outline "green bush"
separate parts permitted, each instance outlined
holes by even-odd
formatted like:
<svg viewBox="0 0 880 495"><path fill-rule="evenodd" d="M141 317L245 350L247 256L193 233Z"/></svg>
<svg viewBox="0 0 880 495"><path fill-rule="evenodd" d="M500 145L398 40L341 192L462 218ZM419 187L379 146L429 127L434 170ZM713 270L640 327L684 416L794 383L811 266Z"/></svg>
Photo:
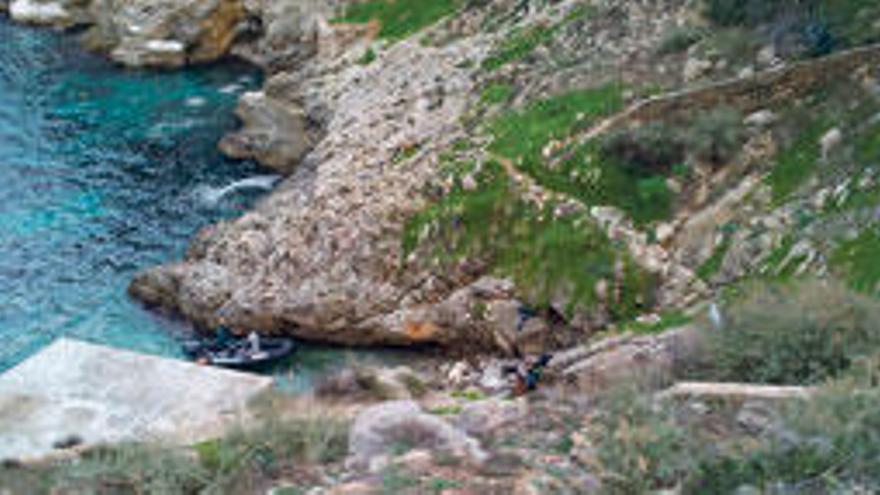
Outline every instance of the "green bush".
<svg viewBox="0 0 880 495"><path fill-rule="evenodd" d="M569 302L568 311L591 310L596 302L595 286L600 279L614 280L617 261L623 262L626 276L619 291L621 299L613 305L620 319L630 319L644 311L650 305L654 288L651 278L637 267L627 254L618 250L601 230L588 218L581 214L558 216L552 203L540 208L522 198L501 166L489 161L476 177L479 187L475 190L466 190L459 184L452 192L424 211L414 216L407 222L403 242L405 253L410 253L423 244L427 245L431 259L446 263L466 259L479 260L496 273L513 278L519 290L536 306L547 305L553 299L564 299Z"/></svg>
<svg viewBox="0 0 880 495"><path fill-rule="evenodd" d="M871 493L871 489L880 485L880 388L863 388L858 382L844 380L825 387L810 401L791 405L785 415L784 428L771 436L763 438L756 449L742 456L707 457L686 483L685 493L731 493L743 485L749 485L765 493L772 487L776 493Z"/></svg>
<svg viewBox="0 0 880 495"><path fill-rule="evenodd" d="M442 18L454 12L461 4L461 0L370 0L368 1L348 3L342 16L333 20L337 22L366 23L376 21L381 26L379 36L383 38L395 40L404 38L436 22Z"/></svg>
<svg viewBox="0 0 880 495"><path fill-rule="evenodd" d="M880 232L875 228L869 228L854 239L842 242L834 252L831 259L832 265L854 290L871 295L876 295L880 289L880 237Z"/></svg>
<svg viewBox="0 0 880 495"><path fill-rule="evenodd" d="M800 10L811 8L816 4L815 0L704 0L704 13L708 19L721 26L752 26L772 21L787 9Z"/></svg>
<svg viewBox="0 0 880 495"><path fill-rule="evenodd" d="M688 132L687 142L692 153L700 160L715 165L722 165L728 162L738 154L743 144L745 137L742 115L734 109L721 107L702 114L696 118Z"/></svg>
<svg viewBox="0 0 880 495"><path fill-rule="evenodd" d="M377 54L373 48L368 48L357 62L361 65L368 65L377 59Z"/></svg>
<svg viewBox="0 0 880 495"><path fill-rule="evenodd" d="M623 494L650 493L655 490L674 488L694 467L700 455L686 430L678 426L669 411L657 407L652 401L651 395L627 389L612 392L600 399L601 406L591 419L589 433L596 449L598 465L593 467L601 479L606 493L619 493Z"/></svg>
<svg viewBox="0 0 880 495"><path fill-rule="evenodd" d="M668 174L674 166L681 163L685 157L685 143L679 133L667 125L654 123L632 129L613 131L603 138L601 149L603 157L622 167L630 174L636 176L647 177L656 174Z"/></svg>
<svg viewBox="0 0 880 495"><path fill-rule="evenodd" d="M657 52L662 55L672 54L685 52L693 45L699 42L704 37L704 32L697 28L690 26L673 28L666 33L660 42Z"/></svg>
<svg viewBox="0 0 880 495"><path fill-rule="evenodd" d="M880 350L880 329L876 326L880 318L880 305L831 281L803 281L794 285L768 286L756 287L745 299L734 306L721 329L710 330L707 337L710 363L709 377L720 380L793 385L814 384L839 375L850 367L855 360Z"/></svg>
<svg viewBox="0 0 880 495"><path fill-rule="evenodd" d="M195 460L170 447L130 444L98 449L88 454L78 461L63 464L52 475L55 487L81 488L83 493L148 493L193 494L198 493L208 485L210 478L210 473Z"/></svg>

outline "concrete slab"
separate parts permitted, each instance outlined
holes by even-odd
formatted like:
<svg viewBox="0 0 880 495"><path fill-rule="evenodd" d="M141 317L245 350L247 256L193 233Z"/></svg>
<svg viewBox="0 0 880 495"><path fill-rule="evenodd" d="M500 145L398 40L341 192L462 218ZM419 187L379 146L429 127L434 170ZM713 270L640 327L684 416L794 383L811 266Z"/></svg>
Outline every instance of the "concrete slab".
<svg viewBox="0 0 880 495"><path fill-rule="evenodd" d="M86 446L124 441L159 441L178 444L189 444L214 437L246 417L248 401L272 385L271 378L99 346L69 339L61 339L0 377L0 459L28 460L51 455L57 451L53 445L72 436L82 439Z"/></svg>

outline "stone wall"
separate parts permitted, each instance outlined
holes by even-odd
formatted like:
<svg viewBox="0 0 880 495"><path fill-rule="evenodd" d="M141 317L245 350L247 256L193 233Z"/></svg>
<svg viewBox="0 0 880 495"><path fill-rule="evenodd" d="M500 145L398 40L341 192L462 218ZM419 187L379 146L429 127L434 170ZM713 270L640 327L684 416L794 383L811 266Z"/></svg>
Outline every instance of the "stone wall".
<svg viewBox="0 0 880 495"><path fill-rule="evenodd" d="M614 127L636 122L643 122L685 116L689 113L721 106L733 107L744 113L750 113L763 108L770 108L792 99L805 96L820 87L836 79L847 77L860 68L871 65L880 66L880 45L872 45L828 56L820 59L795 63L779 68L758 73L750 77L727 80L696 89L687 90L653 98L637 103L615 119Z"/></svg>

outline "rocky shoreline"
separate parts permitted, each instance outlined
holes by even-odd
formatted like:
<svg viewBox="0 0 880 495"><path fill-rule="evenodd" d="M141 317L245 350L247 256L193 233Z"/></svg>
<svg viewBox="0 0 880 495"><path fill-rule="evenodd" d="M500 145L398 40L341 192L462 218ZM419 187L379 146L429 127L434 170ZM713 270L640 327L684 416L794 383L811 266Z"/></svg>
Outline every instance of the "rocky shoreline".
<svg viewBox="0 0 880 495"><path fill-rule="evenodd" d="M547 9L503 1L488 7L469 4L415 36L383 40L378 23L339 22L349 2L299 2L244 0L193 0L158 3L139 0L16 0L9 2L10 16L17 21L82 30L82 42L124 65L173 68L237 55L265 69L264 88L242 95L237 112L244 127L223 139L219 148L234 158L251 158L287 176L277 189L244 216L198 232L183 260L147 270L133 280L128 292L145 303L180 315L201 328L225 326L342 345L442 345L454 348L537 352L579 342L584 336L634 319L657 323L665 312L693 314L720 287L757 270L787 239L761 225L792 225L794 208L773 208L760 178L779 149L760 110L746 116L733 161L725 167L700 159L686 180L667 176L664 187L681 195L669 220L641 226L618 208L587 204L548 189L516 169L523 164L501 160L523 196L540 208L558 200L555 217L584 214L619 250L590 291L596 307L578 308L567 288L555 289L546 311L525 316L530 288L498 274L479 255L438 264L427 249L404 250L408 221L461 183L465 190L479 188L473 176L446 177L447 155L463 142L478 149L458 153L481 167L497 158L483 142L497 110L485 104L487 88L508 83L520 89L511 103L518 109L541 97L575 88L601 86L613 75L630 87L650 81L675 89L728 76L733 62L693 49L652 64L650 48L680 26L704 22L688 6L674 0L606 6L569 0ZM558 55L539 45L525 62L491 70L511 37L523 31L558 37ZM550 140L541 151L551 171L568 155L556 151L612 132L612 118L560 141ZM783 53L771 58L763 48L753 65L739 71L733 92L760 90L755 72L785 67ZM644 97L630 88L620 97L638 117ZM821 257L813 255L797 270L822 272ZM581 70L555 70L555 57L569 57ZM720 227L749 224L733 236ZM710 100L721 87L693 93ZM780 80L780 99L795 98ZM724 271L713 279L707 266ZM592 33L586 41L578 38L585 29ZM716 58L708 65L700 57Z"/></svg>

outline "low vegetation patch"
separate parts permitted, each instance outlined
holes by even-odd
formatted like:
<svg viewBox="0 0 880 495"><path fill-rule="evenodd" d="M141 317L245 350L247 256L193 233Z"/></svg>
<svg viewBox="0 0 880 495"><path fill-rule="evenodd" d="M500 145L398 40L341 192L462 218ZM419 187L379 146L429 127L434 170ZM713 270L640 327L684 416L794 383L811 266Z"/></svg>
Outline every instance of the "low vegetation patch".
<svg viewBox="0 0 880 495"><path fill-rule="evenodd" d="M274 414L255 428L237 431L219 439L195 445L192 453L176 447L153 444L125 444L91 450L80 459L48 466L37 471L20 469L8 470L9 478L20 477L28 483L29 493L48 492L51 487L61 487L74 493L146 493L179 494L214 493L252 493L277 476L283 469L302 463L319 464L340 461L347 452L348 428L346 423L320 417L284 420ZM0 488L6 488L6 484L0 483Z"/></svg>
<svg viewBox="0 0 880 495"><path fill-rule="evenodd" d="M494 139L489 150L512 161L518 168L529 175L545 188L568 195L588 205L612 205L623 209L639 224L669 217L671 213L673 196L666 185L664 171L673 168L684 146L665 139L666 135L656 132L659 128L649 127L642 131L634 131L639 135L616 134L603 144L592 142L545 156L544 151L554 141L561 142L594 124L596 120L622 108L621 88L615 84L595 89L575 91L531 103L519 111L513 111L501 116L489 126ZM643 143L642 138L657 137Z"/></svg>
<svg viewBox="0 0 880 495"><path fill-rule="evenodd" d="M880 409L880 388L867 386L848 379L825 386L817 396L805 403L792 404L784 417L785 429L762 438L754 449L741 455L717 455L704 457L699 468L686 484L686 493L731 493L743 486L751 486L760 493L846 493L868 493L880 483Z"/></svg>
<svg viewBox="0 0 880 495"><path fill-rule="evenodd" d="M379 36L386 39L395 40L404 38L436 22L442 18L456 11L461 4L462 0L370 0L361 2L352 2L347 5L342 16L334 19L334 22L363 23L378 22L380 26Z"/></svg>
<svg viewBox="0 0 880 495"><path fill-rule="evenodd" d="M704 377L714 380L777 384L804 385L815 384L842 375L856 360L880 351L880 330L876 326L880 313L880 309L875 301L855 293L837 283L829 281L803 281L793 284L759 286L732 307L721 328L708 332L709 366Z"/></svg>
<svg viewBox="0 0 880 495"><path fill-rule="evenodd" d="M584 215L558 216L552 204L540 209L520 198L503 168L496 163L489 162L473 173L478 187L465 189L460 178L454 190L426 210L410 219L405 229L404 250L409 253L427 241L434 259L448 262L464 258L484 260L496 273L514 278L518 287L535 306L547 305L553 298L568 300L568 311L592 309L596 302L596 284L603 279L613 282L618 275L614 268L619 262L623 267L619 301L612 303L616 318L631 319L650 305L653 282Z"/></svg>
<svg viewBox="0 0 880 495"><path fill-rule="evenodd" d="M486 86L486 87L481 94L481 102L488 105L495 105L507 103L515 93L516 89L513 85L503 83L493 82Z"/></svg>
<svg viewBox="0 0 880 495"><path fill-rule="evenodd" d="M820 140L822 136L829 128L828 123L821 120L804 127L790 144L784 148L777 159L777 163L771 171L767 178L768 183L772 189L774 203L781 204L793 193L812 176L816 169L820 158Z"/></svg>
<svg viewBox="0 0 880 495"><path fill-rule="evenodd" d="M842 242L834 252L831 259L832 264L848 284L854 289L865 294L876 295L880 286L880 234L876 228L870 228L865 230L855 239Z"/></svg>
<svg viewBox="0 0 880 495"><path fill-rule="evenodd" d="M880 30L874 21L880 14L880 7L874 3L858 0L704 0L704 13L709 20L722 27L748 27L769 26L773 28L777 39L792 38L810 55L824 55L836 49L875 42L880 38Z"/></svg>

